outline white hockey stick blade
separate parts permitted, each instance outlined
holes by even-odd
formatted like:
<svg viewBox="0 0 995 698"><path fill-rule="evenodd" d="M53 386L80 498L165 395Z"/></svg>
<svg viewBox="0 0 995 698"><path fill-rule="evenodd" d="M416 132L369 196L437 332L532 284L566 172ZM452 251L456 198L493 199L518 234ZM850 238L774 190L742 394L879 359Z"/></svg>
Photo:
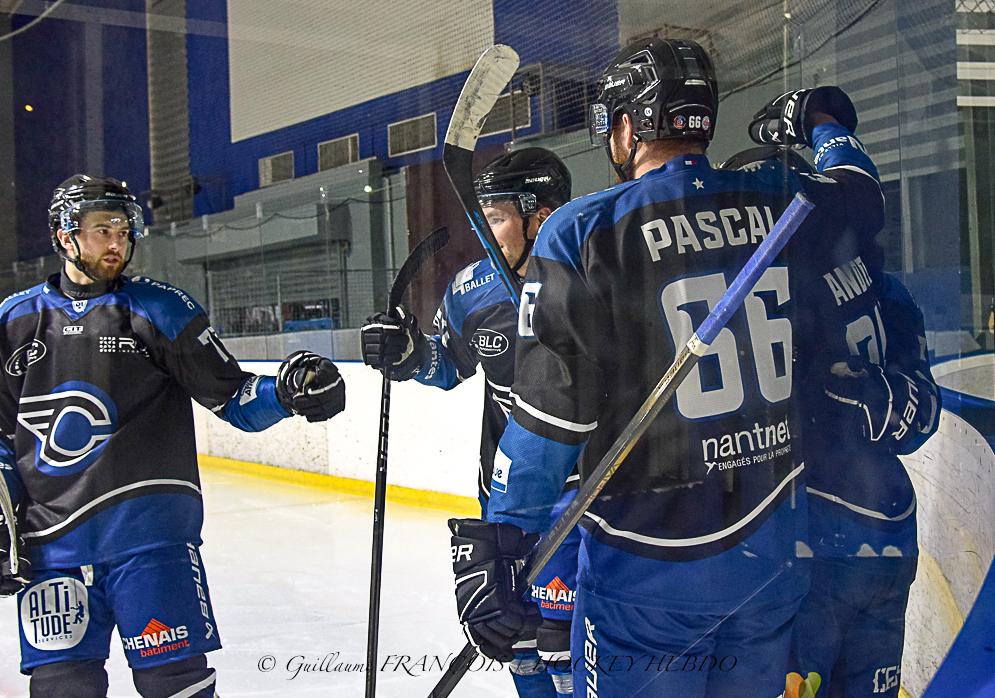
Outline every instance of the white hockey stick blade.
<svg viewBox="0 0 995 698"><path fill-rule="evenodd" d="M484 122L500 95L508 84L519 66L519 57L516 51L507 45L497 44L482 53L471 71L457 100L445 139L446 143L466 150L473 151Z"/></svg>

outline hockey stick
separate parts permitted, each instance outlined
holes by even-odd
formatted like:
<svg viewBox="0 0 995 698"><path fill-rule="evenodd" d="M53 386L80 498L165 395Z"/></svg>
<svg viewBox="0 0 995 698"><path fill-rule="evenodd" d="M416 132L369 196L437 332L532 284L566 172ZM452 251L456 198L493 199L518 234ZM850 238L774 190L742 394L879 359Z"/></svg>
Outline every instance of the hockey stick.
<svg viewBox="0 0 995 698"><path fill-rule="evenodd" d="M445 139L442 164L473 229L517 308L521 283L505 258L479 204L473 184L472 159L474 148L484 122L501 93L510 81L519 65L519 57L512 48L500 44L488 48L479 58L471 71L455 105Z"/></svg>
<svg viewBox="0 0 995 698"><path fill-rule="evenodd" d="M371 698L376 695L376 682L380 600L384 531L389 419L391 383L389 375L389 368L385 368L382 383L381 403L374 501L373 534L369 606L365 697ZM438 227L416 245L402 265L389 289L386 313L393 313L414 276L426 261L437 253L449 241L448 228Z"/></svg>
<svg viewBox="0 0 995 698"><path fill-rule="evenodd" d="M0 515L2 515L3 523L7 529L10 542L9 550L10 562L10 571L12 576L16 577L19 571L19 541L16 526L17 525L14 510L13 502L7 486L6 480L0 474Z"/></svg>
<svg viewBox="0 0 995 698"><path fill-rule="evenodd" d="M801 194L797 194L775 224L771 232L754 253L698 329L678 353L674 361L580 489L576 496L537 545L526 563L524 588L529 588L557 549L576 525L624 461L660 411L707 350L733 314L737 311L759 279L815 206ZM469 642L448 667L428 698L444 698L450 694L477 656L476 648Z"/></svg>

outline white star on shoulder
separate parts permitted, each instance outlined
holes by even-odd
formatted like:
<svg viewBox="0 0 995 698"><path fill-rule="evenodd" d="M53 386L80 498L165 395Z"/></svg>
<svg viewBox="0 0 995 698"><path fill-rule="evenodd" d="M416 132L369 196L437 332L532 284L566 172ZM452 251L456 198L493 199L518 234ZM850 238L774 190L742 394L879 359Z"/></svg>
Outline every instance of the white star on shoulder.
<svg viewBox="0 0 995 698"><path fill-rule="evenodd" d="M700 190L704 188L704 184L700 179L696 178L693 182L693 184L696 189L696 190Z"/></svg>

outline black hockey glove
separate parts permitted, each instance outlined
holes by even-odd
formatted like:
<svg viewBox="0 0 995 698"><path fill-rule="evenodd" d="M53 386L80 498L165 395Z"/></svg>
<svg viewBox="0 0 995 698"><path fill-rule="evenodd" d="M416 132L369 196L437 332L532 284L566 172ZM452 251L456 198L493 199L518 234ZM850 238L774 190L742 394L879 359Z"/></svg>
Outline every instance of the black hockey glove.
<svg viewBox="0 0 995 698"><path fill-rule="evenodd" d="M491 523L477 519L450 519L451 549L456 587L457 610L468 640L485 656L503 662L511 661L514 657L513 646L523 639L534 636L541 619L538 607L527 596L528 590L520 576L524 561L538 540L538 534L528 534L512 524Z"/></svg>
<svg viewBox="0 0 995 698"><path fill-rule="evenodd" d="M857 114L851 100L838 86L824 86L812 89L804 89L785 93L773 99L756 113L749 126L749 136L755 142L764 146L769 144L790 146L801 145L812 147L811 130L811 115L816 112L828 114L853 134L858 124Z"/></svg>
<svg viewBox="0 0 995 698"><path fill-rule="evenodd" d="M375 369L382 371L389 368L391 380L404 381L413 378L430 357L430 349L428 339L419 330L417 318L402 307L398 307L392 313L378 313L367 319L361 331L362 356L365 363Z"/></svg>
<svg viewBox="0 0 995 698"><path fill-rule="evenodd" d="M0 597L17 594L31 579L31 564L26 554L24 539L17 535L16 545L12 546L9 530L4 515L0 512ZM13 570L15 558L17 570Z"/></svg>
<svg viewBox="0 0 995 698"><path fill-rule="evenodd" d="M837 362L832 365L824 386L824 393L841 407L839 429L842 434L856 433L869 442L880 446L893 453L904 453L902 445L918 428L919 390L915 381L900 372L883 370L880 366L858 357L851 357L845 361Z"/></svg>
<svg viewBox="0 0 995 698"><path fill-rule="evenodd" d="M282 406L291 413L303 416L310 422L317 422L327 420L344 410L346 398L345 384L336 366L328 359L312 352L300 350L288 356L281 365L277 373L276 388L278 398Z"/></svg>

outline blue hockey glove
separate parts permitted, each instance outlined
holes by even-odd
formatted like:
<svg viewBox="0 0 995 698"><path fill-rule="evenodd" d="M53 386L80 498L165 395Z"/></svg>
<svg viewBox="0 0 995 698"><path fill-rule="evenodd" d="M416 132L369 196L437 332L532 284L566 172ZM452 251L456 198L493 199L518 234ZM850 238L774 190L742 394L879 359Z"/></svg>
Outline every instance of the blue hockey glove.
<svg viewBox="0 0 995 698"><path fill-rule="evenodd" d="M833 363L824 384L824 393L841 407L841 415L844 421L840 426L843 433L857 433L868 442L879 445L894 453L904 453L903 443L918 433L919 391L915 381L899 371L888 371L859 357L851 357L846 360Z"/></svg>
<svg viewBox="0 0 995 698"><path fill-rule="evenodd" d="M812 147L812 132L811 115L817 112L828 114L852 133L856 130L858 119L853 103L843 90L835 86L824 86L818 88L793 91L782 94L770 101L756 113L749 126L749 136L755 142L762 145L772 144L788 146L801 145Z"/></svg>
<svg viewBox="0 0 995 698"><path fill-rule="evenodd" d="M314 422L327 420L344 410L346 397L344 382L336 366L328 359L312 352L299 350L288 356L279 368L276 380L276 392L281 405L289 412L306 417L307 421Z"/></svg>
<svg viewBox="0 0 995 698"><path fill-rule="evenodd" d="M513 646L522 639L533 637L541 620L538 608L528 597L528 590L520 576L526 558L538 540L538 534L527 534L515 525L503 523L491 523L477 519L450 519L451 549L456 588L457 610L467 638L486 657L509 663L514 657Z"/></svg>
<svg viewBox="0 0 995 698"><path fill-rule="evenodd" d="M401 381L412 379L431 356L427 338L419 330L417 318L400 306L390 313L378 313L368 318L361 330L361 340L363 361L369 366L380 371L389 370L389 376L392 380Z"/></svg>

